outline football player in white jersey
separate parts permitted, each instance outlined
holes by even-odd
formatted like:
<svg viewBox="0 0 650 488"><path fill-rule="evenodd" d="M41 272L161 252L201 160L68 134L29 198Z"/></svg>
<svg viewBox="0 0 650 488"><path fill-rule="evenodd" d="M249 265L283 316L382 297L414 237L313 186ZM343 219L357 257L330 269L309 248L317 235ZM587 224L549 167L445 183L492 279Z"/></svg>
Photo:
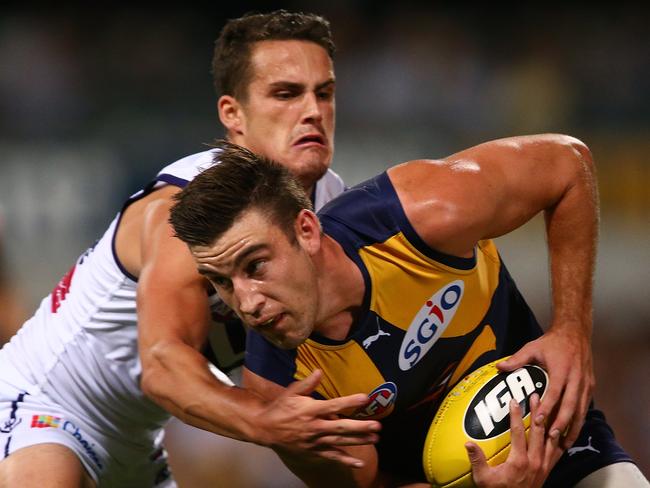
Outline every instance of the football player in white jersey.
<svg viewBox="0 0 650 488"><path fill-rule="evenodd" d="M293 385L271 402L230 384L224 373L213 369L200 351L208 336L212 309L224 315L206 280L198 274L187 246L175 237L168 221L173 196L200 171L212 165L219 152L207 151L183 159L166 167L147 188L131 197L100 240L84 253L13 339L0 352L0 487L96 486L124 487L174 486L160 442L162 427L171 414L194 426L223 435L268 446L309 451L352 467L362 463L339 447L377 441L378 422L338 419L336 413L366 404L362 394L321 402L307 396L319 382L319 372ZM217 111L231 141L279 161L291 169L318 207L343 190L341 179L329 170L333 149L335 80L332 59L334 49L327 21L316 15L281 12L247 16L228 22L216 44L213 65L219 98ZM237 364L236 358L216 354L222 370Z"/></svg>

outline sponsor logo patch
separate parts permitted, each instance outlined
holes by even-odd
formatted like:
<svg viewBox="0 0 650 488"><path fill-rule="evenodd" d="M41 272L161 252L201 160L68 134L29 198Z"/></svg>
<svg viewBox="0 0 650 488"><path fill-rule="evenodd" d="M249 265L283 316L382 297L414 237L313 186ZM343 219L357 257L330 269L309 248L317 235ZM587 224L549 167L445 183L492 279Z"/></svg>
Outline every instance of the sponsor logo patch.
<svg viewBox="0 0 650 488"><path fill-rule="evenodd" d="M103 469L103 464L99 456L94 448L95 444L88 441L81 430L72 422L52 415L33 415L32 417L31 428L59 428L73 437L92 461L101 469Z"/></svg>
<svg viewBox="0 0 650 488"><path fill-rule="evenodd" d="M357 418L370 418L379 419L388 416L393 410L397 395L397 386L392 382L386 382L374 389L368 396L370 403L364 408L357 411L353 416Z"/></svg>
<svg viewBox="0 0 650 488"><path fill-rule="evenodd" d="M399 360L399 366L402 371L410 370L426 355L440 337L451 322L460 304L464 289L464 281L456 280L437 291L430 297L420 309L410 324L400 347Z"/></svg>
<svg viewBox="0 0 650 488"><path fill-rule="evenodd" d="M48 415L32 415L31 428L57 428L60 426L61 418L59 417Z"/></svg>
<svg viewBox="0 0 650 488"><path fill-rule="evenodd" d="M76 268L75 264L61 279L57 284L53 290L51 294L51 312L55 314L61 305L61 302L65 300L65 298L69 291L72 280Z"/></svg>

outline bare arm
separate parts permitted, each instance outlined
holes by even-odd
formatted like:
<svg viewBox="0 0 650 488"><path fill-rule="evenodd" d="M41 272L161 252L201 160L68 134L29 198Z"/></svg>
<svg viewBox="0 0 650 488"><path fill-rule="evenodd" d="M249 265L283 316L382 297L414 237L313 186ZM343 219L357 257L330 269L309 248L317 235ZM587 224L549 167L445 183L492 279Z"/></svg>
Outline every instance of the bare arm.
<svg viewBox="0 0 650 488"><path fill-rule="evenodd" d="M510 138L494 141L471 148L439 161L416 161L394 168L390 173L409 218L418 232L429 245L441 251L461 256L470 256L478 240L500 236L520 226L541 211L546 216L553 291L553 318L550 328L543 337L530 343L499 367L513 369L527 362L536 362L546 366L550 374L550 389L540 407L540 412L546 419L559 402L559 410L549 430L551 436L557 436L569 428L564 444L567 448L578 435L594 385L590 342L592 325L592 286L598 228L598 202L593 160L587 147L576 139L558 134Z"/></svg>
<svg viewBox="0 0 650 488"><path fill-rule="evenodd" d="M142 208L142 217L138 235L140 262L138 289L139 347L143 370L141 385L144 392L169 412L185 422L208 431L267 446L288 444L303 449L315 449L316 442L334 432L341 434L337 439L328 438L333 443L367 442L378 427L371 422L356 422L349 424L324 419L333 412L363 404L366 398L361 395L347 397L336 404L321 402L302 396L311 392L318 382L318 377L300 383L271 402L250 391L227 385L217 380L208 368L208 362L199 351L207 336L209 313L205 279L198 274L191 255L185 244L175 238L168 222L171 196L177 189L160 189L158 198L154 198ZM307 400L309 405L300 404L301 422L295 419L296 410L289 407L296 402L296 397ZM356 465L358 460L347 457L342 461ZM131 255L131 267L135 261Z"/></svg>
<svg viewBox="0 0 650 488"><path fill-rule="evenodd" d="M248 440L253 440L253 425L245 415L236 415L237 410L244 412L262 408L263 402L259 398L215 380L208 368L208 362L199 351L207 336L209 320L209 308L205 281L196 271L191 255L184 244L174 237L167 221L170 198L154 200L145 208L142 222L140 241L141 268L138 285L139 347L143 367L142 386L144 392L168 411L183 421L212 432ZM169 193L173 193L175 189L170 188Z"/></svg>
<svg viewBox="0 0 650 488"><path fill-rule="evenodd" d="M373 445L359 445L339 446L333 451L329 445L323 443L318 457L311 452L303 451L280 446L274 447L275 451L289 469L309 486L314 488L335 486L343 488L348 487L359 487L378 488L383 486L379 479L377 452ZM243 377L244 386L262 395L269 400L283 394L285 388L262 377L244 368ZM332 461L332 454L338 456L348 456L352 459L358 459L363 460L363 467L359 469L352 469ZM341 419L342 422L355 422L351 420ZM328 441L324 437L321 441Z"/></svg>

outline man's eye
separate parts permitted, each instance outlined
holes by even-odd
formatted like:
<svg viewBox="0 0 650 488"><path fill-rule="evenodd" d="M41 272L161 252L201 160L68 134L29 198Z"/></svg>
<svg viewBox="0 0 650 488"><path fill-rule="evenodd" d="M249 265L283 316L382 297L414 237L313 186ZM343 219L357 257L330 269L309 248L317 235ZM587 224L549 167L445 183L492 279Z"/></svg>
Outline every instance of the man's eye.
<svg viewBox="0 0 650 488"><path fill-rule="evenodd" d="M281 100L286 100L290 99L294 97L293 93L289 91L282 91L274 93L275 98Z"/></svg>
<svg viewBox="0 0 650 488"><path fill-rule="evenodd" d="M228 289L230 287L231 283L229 279L228 278L220 277L216 277L211 280L214 286L220 288L224 289Z"/></svg>
<svg viewBox="0 0 650 488"><path fill-rule="evenodd" d="M262 273L264 268L265 262L264 260L255 260L257 261L252 261L247 267L247 272L250 276L254 276L258 275Z"/></svg>
<svg viewBox="0 0 650 488"><path fill-rule="evenodd" d="M333 92L329 91L325 92L319 92L317 93L317 97L321 100L327 101L332 99L333 97Z"/></svg>

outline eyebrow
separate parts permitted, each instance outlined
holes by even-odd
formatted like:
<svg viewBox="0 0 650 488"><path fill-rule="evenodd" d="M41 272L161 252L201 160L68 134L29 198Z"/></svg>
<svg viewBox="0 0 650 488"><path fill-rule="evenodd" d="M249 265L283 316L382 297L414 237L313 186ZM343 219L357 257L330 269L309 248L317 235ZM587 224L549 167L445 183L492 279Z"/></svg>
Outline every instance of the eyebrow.
<svg viewBox="0 0 650 488"><path fill-rule="evenodd" d="M236 256L233 265L234 268L238 268L242 262L250 255L256 252L261 249L268 247L266 244L260 243L261 244L256 244L249 247ZM200 267L197 267L197 271L203 276L209 279L212 278L226 278L226 276L220 274L208 269Z"/></svg>

